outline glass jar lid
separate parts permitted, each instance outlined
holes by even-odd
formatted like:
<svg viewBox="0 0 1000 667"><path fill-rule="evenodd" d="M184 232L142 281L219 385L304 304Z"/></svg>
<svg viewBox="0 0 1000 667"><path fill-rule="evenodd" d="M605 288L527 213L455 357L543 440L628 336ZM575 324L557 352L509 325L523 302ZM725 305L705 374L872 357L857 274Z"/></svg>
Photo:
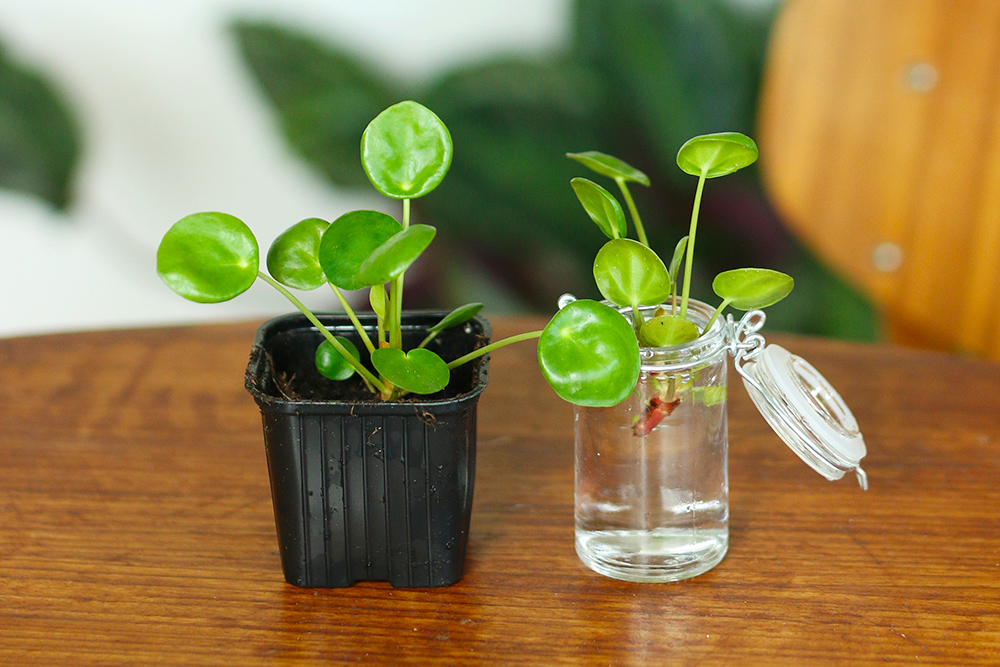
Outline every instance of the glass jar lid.
<svg viewBox="0 0 1000 667"><path fill-rule="evenodd" d="M768 344L760 352L736 367L752 400L771 428L805 463L829 480L840 479L846 472L854 471L862 488L867 490L867 477L859 465L867 450L856 420L841 396L811 364L776 344Z"/></svg>

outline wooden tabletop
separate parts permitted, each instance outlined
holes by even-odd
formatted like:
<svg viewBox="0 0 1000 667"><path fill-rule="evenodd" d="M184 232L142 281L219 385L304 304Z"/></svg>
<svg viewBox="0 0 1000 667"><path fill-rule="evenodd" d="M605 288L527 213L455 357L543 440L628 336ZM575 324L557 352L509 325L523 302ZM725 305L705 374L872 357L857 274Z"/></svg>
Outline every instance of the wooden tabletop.
<svg viewBox="0 0 1000 667"><path fill-rule="evenodd" d="M1000 665L1000 366L933 353L773 336L821 370L850 403L867 439L870 491L862 492L852 477L829 483L808 468L771 433L732 374L730 397L731 545L726 559L708 574L677 584L636 584L607 579L585 568L574 555L572 410L553 395L535 367L533 342L493 353L490 385L481 400L475 500L465 578L451 588L405 590L377 582L330 590L298 589L284 582L278 558L259 414L241 383L255 324L55 335L0 342L0 665L230 665L305 664L766 665L901 663L963 665ZM495 337L526 330L538 322L496 318Z"/></svg>

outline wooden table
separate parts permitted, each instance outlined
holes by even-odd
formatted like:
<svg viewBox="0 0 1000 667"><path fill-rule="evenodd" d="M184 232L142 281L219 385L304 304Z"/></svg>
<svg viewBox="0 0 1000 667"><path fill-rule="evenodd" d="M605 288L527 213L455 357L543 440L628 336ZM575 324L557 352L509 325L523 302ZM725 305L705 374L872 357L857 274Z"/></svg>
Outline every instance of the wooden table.
<svg viewBox="0 0 1000 667"><path fill-rule="evenodd" d="M258 412L241 384L254 324L57 335L0 341L0 665L237 665L321 663L543 665L894 663L969 665L1000 664L1000 366L938 354L774 336L818 367L848 399L866 436L871 490L863 493L851 477L831 484L807 468L769 431L733 375L730 400L731 544L727 559L706 575L677 584L643 585L610 580L585 569L573 551L572 411L548 389L534 365L534 344L528 343L493 353L490 386L481 400L475 503L466 577L448 589L404 590L373 582L335 590L304 590L285 584L280 572ZM495 336L524 330L538 322L497 319Z"/></svg>

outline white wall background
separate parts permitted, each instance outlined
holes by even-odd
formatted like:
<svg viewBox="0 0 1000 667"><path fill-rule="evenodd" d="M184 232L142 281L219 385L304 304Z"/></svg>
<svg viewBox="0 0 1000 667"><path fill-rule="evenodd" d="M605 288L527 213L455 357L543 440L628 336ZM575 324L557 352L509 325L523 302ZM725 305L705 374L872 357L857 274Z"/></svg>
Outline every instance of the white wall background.
<svg viewBox="0 0 1000 667"><path fill-rule="evenodd" d="M326 0L0 0L0 37L11 56L42 72L59 87L79 117L84 143L73 206L63 215L29 197L0 191L0 337L69 330L260 317L290 311L290 305L262 283L229 303L215 305L192 304L171 293L155 274L155 250L161 236L174 221L194 211L221 210L241 217L256 232L263 254L273 238L290 224L311 215L331 219L352 208L392 206L365 194L335 191L287 151L266 104L258 95L224 27L236 16L272 18L333 40L400 76L427 78L458 63L508 51L535 52L560 46L568 36L570 0ZM304 298L313 307L333 309L333 299L319 291Z"/></svg>

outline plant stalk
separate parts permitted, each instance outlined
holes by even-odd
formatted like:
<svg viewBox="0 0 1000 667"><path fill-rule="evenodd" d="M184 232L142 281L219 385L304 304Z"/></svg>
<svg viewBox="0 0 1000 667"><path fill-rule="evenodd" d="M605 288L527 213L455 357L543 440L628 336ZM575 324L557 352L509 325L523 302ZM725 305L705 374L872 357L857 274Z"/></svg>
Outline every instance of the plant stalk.
<svg viewBox="0 0 1000 667"><path fill-rule="evenodd" d="M358 332L370 354L375 348L370 338L358 319L355 313L339 288L331 283L328 283L336 296L345 312Z"/></svg>
<svg viewBox="0 0 1000 667"><path fill-rule="evenodd" d="M401 349L401 307L397 311L397 306L401 299L401 287L399 278L390 281L389 298L387 309L386 327L388 331L390 347Z"/></svg>
<svg viewBox="0 0 1000 667"><path fill-rule="evenodd" d="M731 301L730 299L726 299L719 305L703 329L702 333L709 331L709 330L716 320L721 314L724 309L728 306Z"/></svg>
<svg viewBox="0 0 1000 667"><path fill-rule="evenodd" d="M698 184L693 205L685 263L685 269L680 314L681 318L686 318L690 291L693 257L698 218L703 190L707 174L703 173L699 178Z"/></svg>
<svg viewBox="0 0 1000 667"><path fill-rule="evenodd" d="M473 351L448 363L448 368L452 369L486 354L494 350L507 345L522 341L540 337L544 331L541 330L531 332L523 333L500 340Z"/></svg>
<svg viewBox="0 0 1000 667"><path fill-rule="evenodd" d="M431 331L417 347L420 349L424 348L428 344L438 335L439 331Z"/></svg>
<svg viewBox="0 0 1000 667"><path fill-rule="evenodd" d="M401 321L402 313L402 302L405 270L391 282L390 308L392 309L392 325L390 329L390 346L398 349L402 349ZM403 199L402 224L402 228L404 231L409 228L410 216L410 207L411 201L408 197Z"/></svg>
<svg viewBox="0 0 1000 667"><path fill-rule="evenodd" d="M624 179L616 178L616 181L623 195L630 213L635 227L639 242L649 248L649 244L636 206Z"/></svg>
<svg viewBox="0 0 1000 667"><path fill-rule="evenodd" d="M365 380L376 389L383 393L388 393L387 387L366 368L361 362L348 352L334 336L304 304L282 285L265 273L258 271L258 277L262 279L276 289L303 313L306 317L330 343Z"/></svg>
<svg viewBox="0 0 1000 667"><path fill-rule="evenodd" d="M633 327L636 333L638 333L644 323L644 319L640 309L637 304L632 304L633 322Z"/></svg>

